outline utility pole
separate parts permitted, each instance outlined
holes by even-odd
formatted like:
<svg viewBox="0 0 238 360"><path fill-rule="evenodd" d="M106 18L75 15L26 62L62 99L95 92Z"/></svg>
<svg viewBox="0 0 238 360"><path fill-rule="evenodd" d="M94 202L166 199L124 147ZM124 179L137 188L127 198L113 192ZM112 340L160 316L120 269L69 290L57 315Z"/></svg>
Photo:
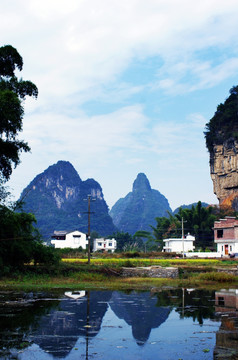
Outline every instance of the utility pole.
<svg viewBox="0 0 238 360"><path fill-rule="evenodd" d="M90 205L91 201L95 201L97 199L91 199L91 195L89 195L86 197L88 198L83 200L88 201L88 211L86 212L88 215L88 232L87 236L88 240L88 264L90 264L90 250L91 244L90 227L90 216L93 212L90 211Z"/></svg>
<svg viewBox="0 0 238 360"><path fill-rule="evenodd" d="M182 218L182 245L183 259L184 257L184 227L183 216Z"/></svg>
<svg viewBox="0 0 238 360"><path fill-rule="evenodd" d="M183 259L184 257L184 220L182 216L182 245Z"/></svg>

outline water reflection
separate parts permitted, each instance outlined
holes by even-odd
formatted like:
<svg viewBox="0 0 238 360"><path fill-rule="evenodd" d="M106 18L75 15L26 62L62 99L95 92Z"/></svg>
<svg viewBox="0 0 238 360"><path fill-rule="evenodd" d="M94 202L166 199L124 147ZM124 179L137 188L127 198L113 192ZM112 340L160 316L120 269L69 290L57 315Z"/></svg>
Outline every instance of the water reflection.
<svg viewBox="0 0 238 360"><path fill-rule="evenodd" d="M80 336L87 339L96 336L100 330L102 320L108 308L108 303L113 292L108 291L102 292L92 291L90 292L85 292L85 296L79 296L75 298L69 298L68 294L61 299L57 310L53 309L49 311L48 315L41 318L38 329L32 333L31 340L45 351L51 354L55 357L59 357L64 358L72 349Z"/></svg>
<svg viewBox="0 0 238 360"><path fill-rule="evenodd" d="M214 359L221 360L225 358L234 359L238 359L238 312L237 314L238 306L238 289L231 289L229 290L226 289L215 292L215 309L216 313L221 319L221 325L219 330L216 334L216 346L214 352Z"/></svg>
<svg viewBox="0 0 238 360"><path fill-rule="evenodd" d="M238 322L237 314L238 294L237 290L213 292L191 289L171 289L166 291L153 292L132 292L128 293L107 291L84 291L66 292L60 295L51 295L43 293L0 293L0 359L18 358L22 360L41 359L102 359L107 352L107 359L121 358L126 359L148 359L157 358L160 353L159 360L179 359L228 359L238 358L237 347L237 338Z"/></svg>
<svg viewBox="0 0 238 360"><path fill-rule="evenodd" d="M126 294L114 292L111 299L110 304L111 308L115 314L119 319L123 319L127 324L131 326L133 336L137 342L138 346L144 344L148 339L152 329L157 328L167 319L169 314L171 310L171 306L157 306L158 302L156 296L152 297L150 293L136 293Z"/></svg>

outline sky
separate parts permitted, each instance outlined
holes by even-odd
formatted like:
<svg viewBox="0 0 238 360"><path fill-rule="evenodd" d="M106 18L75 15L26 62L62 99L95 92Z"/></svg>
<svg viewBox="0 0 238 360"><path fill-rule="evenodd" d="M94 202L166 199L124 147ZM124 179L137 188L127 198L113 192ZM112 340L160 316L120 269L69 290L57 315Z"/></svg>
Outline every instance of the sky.
<svg viewBox="0 0 238 360"><path fill-rule="evenodd" d="M23 70L16 75L36 84L40 93L37 100L29 98L24 103L25 112L22 131L18 137L28 142L32 152L21 154L21 163L13 172L8 185L16 199L34 177L62 159L72 163L82 180L93 178L101 185L105 199L109 207L132 190L132 185L139 172L145 173L153 189L159 190L168 200L172 210L181 205L201 201L213 204L217 203L210 174L209 157L204 138L205 125L213 116L218 105L228 97L230 88L238 83L238 38L237 34L238 12L238 0L201 0L196 2L189 0L21 0L2 0L0 15L0 46L9 44L16 48L23 58L24 63Z"/></svg>

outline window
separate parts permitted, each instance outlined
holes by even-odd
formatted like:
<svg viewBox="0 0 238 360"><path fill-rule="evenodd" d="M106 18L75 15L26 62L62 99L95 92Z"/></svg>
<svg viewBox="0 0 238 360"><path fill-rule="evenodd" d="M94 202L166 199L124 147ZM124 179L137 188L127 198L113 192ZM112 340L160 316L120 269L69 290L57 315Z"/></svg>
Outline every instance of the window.
<svg viewBox="0 0 238 360"><path fill-rule="evenodd" d="M80 235L73 235L74 238L80 238L82 236Z"/></svg>
<svg viewBox="0 0 238 360"><path fill-rule="evenodd" d="M224 249L222 244L221 249L223 253L223 249Z"/></svg>
<svg viewBox="0 0 238 360"><path fill-rule="evenodd" d="M110 246L112 246L112 241L111 243L110 241L108 246L112 247Z"/></svg>
<svg viewBox="0 0 238 360"><path fill-rule="evenodd" d="M224 297L218 297L218 305L220 306L224 306L225 304Z"/></svg>
<svg viewBox="0 0 238 360"><path fill-rule="evenodd" d="M223 229L218 229L217 232L217 238L223 238Z"/></svg>
<svg viewBox="0 0 238 360"><path fill-rule="evenodd" d="M98 246L102 246L102 242L98 242Z"/></svg>
<svg viewBox="0 0 238 360"><path fill-rule="evenodd" d="M232 251L232 246L230 244L230 251Z"/></svg>

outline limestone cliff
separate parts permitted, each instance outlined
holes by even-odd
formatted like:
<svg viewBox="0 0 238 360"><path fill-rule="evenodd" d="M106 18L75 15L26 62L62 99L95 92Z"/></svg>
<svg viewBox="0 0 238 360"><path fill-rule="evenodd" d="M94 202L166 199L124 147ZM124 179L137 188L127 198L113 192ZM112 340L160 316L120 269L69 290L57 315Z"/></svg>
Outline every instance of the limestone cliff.
<svg viewBox="0 0 238 360"><path fill-rule="evenodd" d="M238 142L231 138L230 141L226 141L223 145L214 145L213 151L210 155L210 164L211 176L213 183L214 191L219 201L220 205L232 206L235 210L237 208L238 192Z"/></svg>
<svg viewBox="0 0 238 360"><path fill-rule="evenodd" d="M231 207L235 210L238 210L238 85L230 90L230 95L223 104L218 105L217 110L210 122L206 126L205 136L206 140L206 145L210 154L210 167L211 177L213 182L214 192L219 200L219 204Z"/></svg>

